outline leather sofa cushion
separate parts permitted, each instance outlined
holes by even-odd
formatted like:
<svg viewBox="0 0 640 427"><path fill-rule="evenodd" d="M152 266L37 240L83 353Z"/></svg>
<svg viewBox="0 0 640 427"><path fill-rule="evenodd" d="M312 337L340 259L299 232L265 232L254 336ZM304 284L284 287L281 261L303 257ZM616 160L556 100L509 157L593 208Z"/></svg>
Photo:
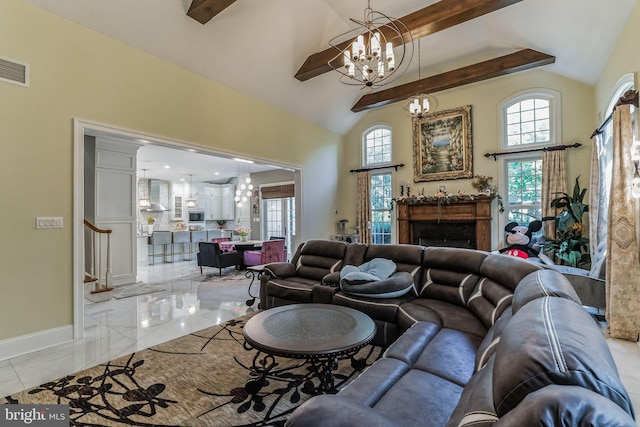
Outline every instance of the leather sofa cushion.
<svg viewBox="0 0 640 427"><path fill-rule="evenodd" d="M486 427L493 426L498 419L497 415L495 412L492 391L493 365L493 358L487 363L487 367L473 376L465 387L461 397L446 427ZM521 421L521 426L524 425L522 418Z"/></svg>
<svg viewBox="0 0 640 427"><path fill-rule="evenodd" d="M347 243L338 241L310 240L301 245L299 252L291 262L296 266L296 276L315 280L320 283L324 276L334 271L338 271L342 268L343 262L347 247Z"/></svg>
<svg viewBox="0 0 640 427"><path fill-rule="evenodd" d="M487 363L489 362L490 358L495 352L496 347L500 339L502 333L512 316L512 311L510 306L489 330L477 351L475 361L475 372L479 371L484 368Z"/></svg>
<svg viewBox="0 0 640 427"><path fill-rule="evenodd" d="M500 254L491 254L486 257L479 269L478 273L482 276L490 278L513 292L523 278L532 272L542 270L542 267L531 262L512 256Z"/></svg>
<svg viewBox="0 0 640 427"><path fill-rule="evenodd" d="M308 303L312 302L313 288L318 282L316 281L299 277L293 277L286 279L281 279L273 278L268 281L266 285L268 295L291 301L291 302Z"/></svg>
<svg viewBox="0 0 640 427"><path fill-rule="evenodd" d="M615 364L604 338L591 316L579 305L567 299L551 297L543 297L530 302L515 313L504 330L496 349L493 373L493 396L498 416L502 416L520 404L527 395L550 384L577 385L597 393L611 400L628 413L632 413L630 399L619 378Z"/></svg>
<svg viewBox="0 0 640 427"><path fill-rule="evenodd" d="M478 283L467 303L468 308L476 317L480 319L487 328L490 328L501 316L507 308L512 304L513 294L509 288L498 282L489 278L482 278Z"/></svg>
<svg viewBox="0 0 640 427"><path fill-rule="evenodd" d="M378 299L374 298L349 295L343 292L337 292L333 298L333 303L339 305L350 307L363 312L368 315L373 319L391 323L397 323L398 309L400 305L405 303L414 299L409 293L397 298Z"/></svg>
<svg viewBox="0 0 640 427"><path fill-rule="evenodd" d="M373 412L384 415L384 418L393 420L396 426L414 426L425 425L425 419L431 425L444 425L449 418L462 392L462 387L438 376L418 369L411 369L404 362L391 358L383 358L375 363L337 395L333 397L338 400L349 400L371 407ZM324 419L314 425L329 426ZM333 405L328 405L323 409L328 412L333 410ZM422 396L429 395L427 399L414 399L413 396ZM360 422L355 421L352 426L364 425Z"/></svg>
<svg viewBox="0 0 640 427"><path fill-rule="evenodd" d="M529 425L548 426L602 426L637 427L636 423L632 417L613 402L598 394L578 386L572 386L550 385L527 395L521 404L508 413L496 423L494 427L521 427L525 419Z"/></svg>
<svg viewBox="0 0 640 427"><path fill-rule="evenodd" d="M433 323L425 322L418 322L410 328L395 342L385 351L384 356L388 358L394 358L402 361L414 369L422 370L444 378L459 385L464 386L469 380L473 373L473 365L475 354L481 341L481 338L451 329L443 329Z"/></svg>
<svg viewBox="0 0 640 427"><path fill-rule="evenodd" d="M565 298L581 304L580 299L570 282L562 274L552 270L542 270L531 273L524 277L514 292L512 307L514 313L529 302L535 299L547 296Z"/></svg>
<svg viewBox="0 0 640 427"><path fill-rule="evenodd" d="M436 300L418 298L401 305L399 311L397 321L401 328L406 329L418 321L426 321L436 324L442 328L446 328L453 329L483 338L487 335L488 328L466 308L445 302Z"/></svg>
<svg viewBox="0 0 640 427"><path fill-rule="evenodd" d="M419 297L436 299L463 306L466 304L481 277L471 273L445 270L434 268L427 268L423 274L423 282L419 288Z"/></svg>
<svg viewBox="0 0 640 427"><path fill-rule="evenodd" d="M432 268L470 274L477 274L481 266L488 254L485 252L469 249L434 247L426 247L423 253L422 265L427 268Z"/></svg>

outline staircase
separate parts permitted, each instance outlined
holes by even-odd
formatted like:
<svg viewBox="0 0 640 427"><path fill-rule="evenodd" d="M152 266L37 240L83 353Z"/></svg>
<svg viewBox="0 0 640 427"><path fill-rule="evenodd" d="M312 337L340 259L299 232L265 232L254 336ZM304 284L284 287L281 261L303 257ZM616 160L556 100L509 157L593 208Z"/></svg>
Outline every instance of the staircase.
<svg viewBox="0 0 640 427"><path fill-rule="evenodd" d="M85 233L88 250L85 250L85 254L90 262L88 269L84 274L85 292L85 297L91 301L96 302L110 300L112 297L113 289L110 285L112 277L111 250L111 236L112 230L104 230L97 227L88 221L84 219Z"/></svg>

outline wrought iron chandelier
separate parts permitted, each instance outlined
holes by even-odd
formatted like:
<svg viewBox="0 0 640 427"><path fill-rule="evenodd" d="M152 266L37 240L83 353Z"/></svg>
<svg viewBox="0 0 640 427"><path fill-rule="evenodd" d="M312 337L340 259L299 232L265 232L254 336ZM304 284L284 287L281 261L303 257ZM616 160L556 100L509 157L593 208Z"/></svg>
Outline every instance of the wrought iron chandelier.
<svg viewBox="0 0 640 427"><path fill-rule="evenodd" d="M352 18L349 19L360 26L330 39L329 44L339 52L327 63L330 67L341 74L340 81L345 84L366 87L379 87L393 82L403 74L411 62L413 54L413 39L411 33L405 24L378 11L374 11L370 6L370 0L368 0L368 5L364 12L364 20L360 21Z"/></svg>

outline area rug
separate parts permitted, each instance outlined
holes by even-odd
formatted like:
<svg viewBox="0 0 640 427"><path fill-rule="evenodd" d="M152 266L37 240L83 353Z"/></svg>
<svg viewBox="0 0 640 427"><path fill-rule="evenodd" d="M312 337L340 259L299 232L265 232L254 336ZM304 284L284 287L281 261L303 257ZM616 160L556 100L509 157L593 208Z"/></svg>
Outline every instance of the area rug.
<svg viewBox="0 0 640 427"><path fill-rule="evenodd" d="M251 273L247 276L245 271L238 271L230 269L223 270L222 275L220 275L217 268L215 269L210 269L202 274L198 271L197 273L191 273L180 277L180 279L195 282L218 282L251 281Z"/></svg>
<svg viewBox="0 0 640 427"><path fill-rule="evenodd" d="M136 282L136 283L125 285L115 286L113 292L113 298L120 299L141 295L157 292L165 291L165 287L150 285L143 282Z"/></svg>
<svg viewBox="0 0 640 427"><path fill-rule="evenodd" d="M244 389L246 381L252 377L251 363L257 351L245 349L242 329L250 314L227 322L88 369L4 398L0 402L14 404L69 404L71 426L112 426L125 425L148 426L242 426L250 427L283 426L287 417L297 406L317 393L319 381L312 376L307 365L300 366L300 360L277 358L278 368L268 376L267 385L260 391L251 394ZM339 390L359 374L349 360L341 360L335 373L336 385ZM364 368L380 357L381 348L369 345L360 350L356 357L361 362L357 368Z"/></svg>

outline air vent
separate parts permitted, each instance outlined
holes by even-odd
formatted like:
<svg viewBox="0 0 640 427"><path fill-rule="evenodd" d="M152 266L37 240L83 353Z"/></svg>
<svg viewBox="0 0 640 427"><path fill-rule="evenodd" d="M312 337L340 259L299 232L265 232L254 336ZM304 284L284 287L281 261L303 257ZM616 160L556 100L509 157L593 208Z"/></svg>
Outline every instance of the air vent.
<svg viewBox="0 0 640 427"><path fill-rule="evenodd" d="M8 58L0 57L0 80L5 82L27 87L29 86L29 65L17 62Z"/></svg>

